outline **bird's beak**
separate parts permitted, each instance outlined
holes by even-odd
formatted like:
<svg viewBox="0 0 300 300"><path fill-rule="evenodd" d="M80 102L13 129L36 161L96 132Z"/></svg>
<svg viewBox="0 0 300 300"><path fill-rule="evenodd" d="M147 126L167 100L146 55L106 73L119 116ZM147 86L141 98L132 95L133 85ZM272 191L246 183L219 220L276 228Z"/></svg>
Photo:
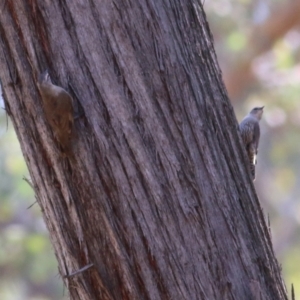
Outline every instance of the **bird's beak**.
<svg viewBox="0 0 300 300"><path fill-rule="evenodd" d="M265 109L264 108L264 106L260 107L261 110Z"/></svg>

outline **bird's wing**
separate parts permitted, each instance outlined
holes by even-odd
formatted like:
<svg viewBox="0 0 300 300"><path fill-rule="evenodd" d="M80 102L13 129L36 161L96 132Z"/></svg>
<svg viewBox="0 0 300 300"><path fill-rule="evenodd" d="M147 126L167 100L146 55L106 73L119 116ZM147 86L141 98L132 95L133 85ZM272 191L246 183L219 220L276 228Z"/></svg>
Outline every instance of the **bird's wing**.
<svg viewBox="0 0 300 300"><path fill-rule="evenodd" d="M59 104L57 107L57 115L59 115L60 116L58 121L60 127L63 132L67 133L71 133L74 118L73 115L74 114L73 109L73 100L71 96L66 92L65 91L59 95L60 99ZM63 114L60 112L64 112Z"/></svg>
<svg viewBox="0 0 300 300"><path fill-rule="evenodd" d="M258 146L259 144L260 134L260 130L259 123L257 122L254 123L253 132L253 143L255 144L256 152L257 153Z"/></svg>
<svg viewBox="0 0 300 300"><path fill-rule="evenodd" d="M239 127L240 129L241 134L244 144L247 145L253 141L253 137L254 129L253 131L254 124L253 120L249 118L245 118L241 123Z"/></svg>

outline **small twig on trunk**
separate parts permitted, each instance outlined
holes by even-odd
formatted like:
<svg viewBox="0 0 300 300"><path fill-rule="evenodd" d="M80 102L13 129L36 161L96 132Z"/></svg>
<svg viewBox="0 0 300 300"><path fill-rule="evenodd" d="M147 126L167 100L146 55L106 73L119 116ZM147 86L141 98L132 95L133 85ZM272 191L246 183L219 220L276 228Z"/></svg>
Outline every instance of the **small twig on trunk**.
<svg viewBox="0 0 300 300"><path fill-rule="evenodd" d="M29 209L30 209L33 205L37 203L37 201L36 201L33 203L28 207L26 208Z"/></svg>
<svg viewBox="0 0 300 300"><path fill-rule="evenodd" d="M73 272L70 274L63 276L63 278L69 278L74 276L85 271L90 268L95 264L92 263L88 265L87 265L80 269L74 272Z"/></svg>
<svg viewBox="0 0 300 300"><path fill-rule="evenodd" d="M34 190L34 188L33 184L30 179L29 179L24 176L23 175L23 180L27 182L32 189Z"/></svg>

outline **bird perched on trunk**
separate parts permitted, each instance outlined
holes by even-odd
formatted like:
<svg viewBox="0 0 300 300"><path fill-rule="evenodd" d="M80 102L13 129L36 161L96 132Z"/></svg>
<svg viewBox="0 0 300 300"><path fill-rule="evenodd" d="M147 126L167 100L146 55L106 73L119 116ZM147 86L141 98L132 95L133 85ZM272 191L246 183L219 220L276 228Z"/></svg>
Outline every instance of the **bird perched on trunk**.
<svg viewBox="0 0 300 300"><path fill-rule="evenodd" d="M44 110L47 119L53 131L55 137L58 142L62 148L64 153L69 156L71 152L71 146L73 131L74 115L73 104L73 100L70 94L63 88L53 84L51 80L50 76L47 70L41 74L38 79L38 85L42 98Z"/></svg>
<svg viewBox="0 0 300 300"><path fill-rule="evenodd" d="M250 112L242 121L239 126L242 138L249 160L251 173L254 181L255 179L255 167L260 135L260 131L259 122L262 116L264 106L262 107L257 107L253 108Z"/></svg>

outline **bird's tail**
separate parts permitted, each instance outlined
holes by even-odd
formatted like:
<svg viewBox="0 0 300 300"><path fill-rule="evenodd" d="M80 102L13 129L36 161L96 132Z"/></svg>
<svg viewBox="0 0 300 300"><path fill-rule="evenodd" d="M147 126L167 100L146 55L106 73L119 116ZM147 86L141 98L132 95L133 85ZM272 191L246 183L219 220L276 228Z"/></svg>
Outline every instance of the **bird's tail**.
<svg viewBox="0 0 300 300"><path fill-rule="evenodd" d="M256 153L252 151L249 151L249 157L250 169L253 181L255 180L255 173L256 157Z"/></svg>

